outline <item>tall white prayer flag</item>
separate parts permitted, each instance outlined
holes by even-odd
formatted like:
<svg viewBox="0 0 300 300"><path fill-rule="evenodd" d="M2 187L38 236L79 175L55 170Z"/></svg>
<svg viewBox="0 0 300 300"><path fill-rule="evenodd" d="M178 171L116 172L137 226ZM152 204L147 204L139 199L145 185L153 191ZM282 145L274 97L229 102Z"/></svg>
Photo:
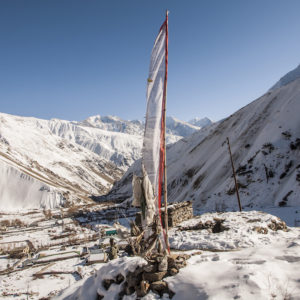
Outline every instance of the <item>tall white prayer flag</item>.
<svg viewBox="0 0 300 300"><path fill-rule="evenodd" d="M147 104L146 119L144 139L142 154L142 160L143 174L144 178L148 178L151 184L153 191L152 197L147 197L147 193L145 193L146 207L147 205L144 221L145 227L149 226L154 220L154 215L158 215L163 232L163 239L165 248L169 251L168 236L167 200L166 167L165 123L166 115L166 99L167 79L168 57L168 12L167 12L165 21L161 27L152 49L150 66L147 87ZM165 213L165 229L163 229L163 223L161 211L162 190L164 189ZM149 183L147 186L149 192Z"/></svg>
<svg viewBox="0 0 300 300"><path fill-rule="evenodd" d="M166 97L167 53L167 41L168 35L167 31L168 27L168 19L166 18L155 41L151 55L151 59L147 87L147 102L146 121L144 139L142 154L142 162L146 172L153 187L154 193L154 198L156 210L158 211L160 207L161 194L163 175L165 132L165 118L164 114Z"/></svg>
<svg viewBox="0 0 300 300"><path fill-rule="evenodd" d="M142 226L144 230L144 236L146 239L153 233L151 224L155 223L162 229L163 239L160 239L163 243L164 248L169 250L167 227L168 229L167 210L165 210L165 224L164 229L161 211L162 190L164 195L165 209L167 205L166 162L165 129L166 109L167 68L168 66L168 12L167 12L165 21L161 27L152 49L149 73L147 81L147 103L146 118L144 138L142 153L142 170L143 174L142 178L133 175L133 206L141 206L142 214ZM159 217L160 222L156 223L157 217Z"/></svg>

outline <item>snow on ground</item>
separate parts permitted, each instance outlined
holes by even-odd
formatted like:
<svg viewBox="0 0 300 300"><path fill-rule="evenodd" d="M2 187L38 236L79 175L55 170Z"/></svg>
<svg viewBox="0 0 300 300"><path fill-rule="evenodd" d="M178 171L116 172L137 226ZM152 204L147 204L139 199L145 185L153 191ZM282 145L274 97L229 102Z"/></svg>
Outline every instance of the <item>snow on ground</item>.
<svg viewBox="0 0 300 300"><path fill-rule="evenodd" d="M62 270L66 272L73 270L73 272L68 274L50 275L46 275L41 278L37 278L33 277L33 274L43 271L45 265L35 267L23 270L18 272L3 276L0 276L0 295L2 295L1 299L40 299L40 298L57 294L61 290L66 288L73 284L81 278L74 273L74 269L80 268L81 260L77 258L67 260L59 261L45 270L46 271L58 271ZM33 295L28 298L25 294L28 292ZM90 266L90 272L92 272L94 266ZM10 296L5 296L6 294L10 294Z"/></svg>
<svg viewBox="0 0 300 300"><path fill-rule="evenodd" d="M118 274L122 274L124 277L129 272L133 272L138 266L142 266L148 263L140 257L124 257L115 260L101 267L94 276L90 277L84 281L84 283L78 287L74 286L61 295L55 298L56 300L63 299L67 300L78 299L85 300L96 299L98 290L104 297L104 299L116 299L116 295L121 291L122 285L112 284L110 288L107 291L102 285L102 279L114 279Z"/></svg>
<svg viewBox="0 0 300 300"><path fill-rule="evenodd" d="M207 213L199 217L181 223L179 227L192 227L198 223L216 219L226 219L222 224L230 229L219 233L212 233L205 229L201 230L180 231L178 227L170 230L170 239L172 252L176 252L175 248L192 255L185 268L180 269L179 274L164 279L168 284L170 289L175 293L174 300L191 299L189 300L216 299L300 299L300 228L294 227L287 228L287 231L269 229L269 224L282 224L279 218L263 212L250 211L246 212ZM101 266L96 275L80 281L66 290L55 299L59 300L86 299L97 299L97 290L104 296L103 300L117 299L122 285L112 284L107 291L102 287L102 279L109 279L120 273L124 275L129 268L133 269L143 261L139 258L120 258L105 265ZM143 300L164 299L170 299L167 294L162 297L150 292ZM268 232L264 234L253 229L256 227L267 228ZM136 298L136 294L122 298L127 300ZM204 249L199 253L199 249Z"/></svg>
<svg viewBox="0 0 300 300"><path fill-rule="evenodd" d="M278 224L282 221L279 218L272 215L261 212L253 211L247 212L237 212L215 213L206 213L197 218L186 221L180 224L181 230L174 228L170 230L169 237L171 248L179 250L191 250L195 249L208 250L233 250L261 245L262 247L271 243L278 242L284 239L293 237L295 233L291 230L286 232L281 230L275 231L269 228L274 224ZM225 221L221 224L228 229L218 233L212 233L210 229L196 230L187 230L188 227L192 227L201 222L204 224L207 222L214 221L214 219L222 219ZM258 234L256 230L264 231L266 228L267 234L260 233Z"/></svg>
<svg viewBox="0 0 300 300"><path fill-rule="evenodd" d="M170 277L166 279L170 288L176 293L173 300L188 299L273 299L300 299L300 284L299 280L300 276L300 231L298 229L293 231L293 237L286 238L281 242L276 242L269 245L251 247L239 251L214 253L210 252L203 252L203 254L194 256L188 261L188 266L184 268L174 277Z"/></svg>
<svg viewBox="0 0 300 300"><path fill-rule="evenodd" d="M5 213L1 212L0 217L0 299L38 299L55 295L64 289L75 283L82 278L86 278L95 273L95 269L100 267L101 263L89 265L85 265L83 259L79 254L81 253L83 246L91 246L98 243L99 236L94 230L89 227L80 226L73 218L68 217L68 209L62 210L52 210L51 215L47 215L49 211L32 210L27 212ZM5 251L28 246L28 242L36 248L38 258L33 266L22 267L22 263L27 259L10 258ZM62 272L57 274L51 274L40 276L34 276L40 272ZM10 271L6 270L9 266L14 268ZM20 224L17 226L10 226L16 223ZM79 240L79 244L75 243Z"/></svg>

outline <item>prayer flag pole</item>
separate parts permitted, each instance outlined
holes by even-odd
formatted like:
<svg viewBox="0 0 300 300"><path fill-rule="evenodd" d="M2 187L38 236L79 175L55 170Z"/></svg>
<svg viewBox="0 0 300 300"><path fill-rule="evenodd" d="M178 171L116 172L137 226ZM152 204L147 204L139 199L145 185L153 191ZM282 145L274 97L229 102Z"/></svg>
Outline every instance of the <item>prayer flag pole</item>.
<svg viewBox="0 0 300 300"><path fill-rule="evenodd" d="M167 199L167 180L166 157L166 110L168 63L168 10L165 19L156 38L151 54L149 73L147 81L147 104L145 128L142 152L142 168L143 176L141 180L135 176L133 179L133 185L134 205L142 207L142 226L145 232L146 239L156 232L156 238L161 242L156 245L162 245L165 251L170 252L168 238L168 222ZM164 199L165 213L163 221L162 207L162 196ZM152 226L157 226L157 232Z"/></svg>
<svg viewBox="0 0 300 300"><path fill-rule="evenodd" d="M166 32L165 53L165 72L164 89L163 102L164 126L163 130L164 134L164 182L164 196L165 216L165 221L164 219L166 235L165 237L166 241L166 246L169 252L170 252L169 242L168 237L168 219L167 198L167 174L166 153L166 112L167 92L167 85L168 65L168 12L169 14L168 9L166 12Z"/></svg>

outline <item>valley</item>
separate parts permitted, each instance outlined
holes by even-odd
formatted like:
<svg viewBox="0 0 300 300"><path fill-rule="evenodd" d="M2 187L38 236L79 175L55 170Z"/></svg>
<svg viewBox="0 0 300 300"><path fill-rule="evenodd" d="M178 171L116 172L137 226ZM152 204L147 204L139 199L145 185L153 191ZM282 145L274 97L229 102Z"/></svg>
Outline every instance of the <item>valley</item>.
<svg viewBox="0 0 300 300"><path fill-rule="evenodd" d="M300 237L300 123L298 115L300 110L300 80L296 71L262 96L221 121L213 123L196 119L188 123L172 118L167 119L168 127L167 163L168 169L168 199L171 204L188 200L193 204L194 216L169 228L169 238L171 254L163 270L155 269L153 264L134 253L133 241L140 241L138 235L134 235L131 226L138 209L131 206L133 174L141 175L142 122L136 121L124 121L117 117L93 116L84 121L44 120L0 114L0 296L4 299L84 299L181 299L185 296L195 299L254 299L299 299ZM224 142L230 140L243 211L239 213L228 150ZM112 255L112 240L118 250ZM149 283L144 286L144 275Z"/></svg>

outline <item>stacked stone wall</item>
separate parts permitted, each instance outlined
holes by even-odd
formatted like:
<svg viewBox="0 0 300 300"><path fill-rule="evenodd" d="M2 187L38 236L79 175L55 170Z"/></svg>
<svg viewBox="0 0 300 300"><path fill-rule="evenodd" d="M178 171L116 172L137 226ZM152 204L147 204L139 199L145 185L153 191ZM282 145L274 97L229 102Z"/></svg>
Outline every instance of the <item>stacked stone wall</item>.
<svg viewBox="0 0 300 300"><path fill-rule="evenodd" d="M171 227L177 226L177 225L186 220L193 218L193 211L192 202L190 201L183 201L185 202L175 203L168 205L168 226ZM138 212L136 216L136 222L137 226L141 226L141 212ZM164 225L164 206L162 209L162 217L163 227Z"/></svg>

